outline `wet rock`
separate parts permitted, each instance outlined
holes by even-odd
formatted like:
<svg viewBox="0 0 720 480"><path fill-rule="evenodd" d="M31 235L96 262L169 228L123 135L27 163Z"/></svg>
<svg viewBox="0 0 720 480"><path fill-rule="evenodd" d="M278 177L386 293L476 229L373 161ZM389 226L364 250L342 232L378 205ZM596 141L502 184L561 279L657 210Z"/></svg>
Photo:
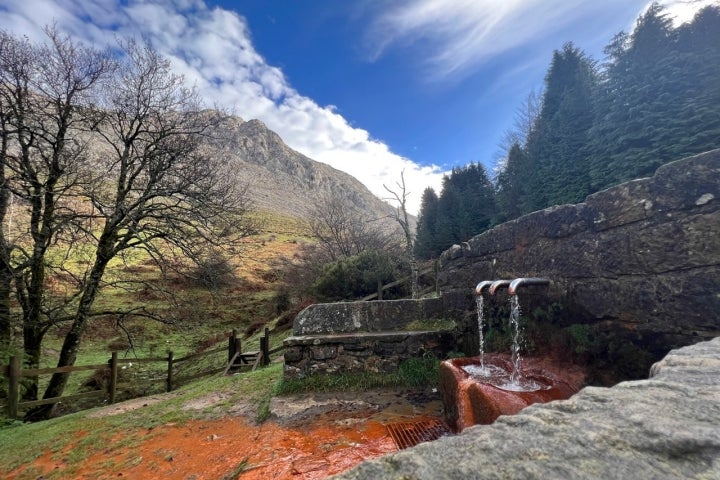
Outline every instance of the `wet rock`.
<svg viewBox="0 0 720 480"><path fill-rule="evenodd" d="M544 479L557 478L588 479L609 478L705 479L720 478L720 337L673 351L653 367L649 379L621 383L612 388L587 387L569 400L533 405L514 416L501 417L492 425L467 428L461 435L447 437L365 463L350 471L332 478L350 480L371 479L497 479L504 478Z"/></svg>

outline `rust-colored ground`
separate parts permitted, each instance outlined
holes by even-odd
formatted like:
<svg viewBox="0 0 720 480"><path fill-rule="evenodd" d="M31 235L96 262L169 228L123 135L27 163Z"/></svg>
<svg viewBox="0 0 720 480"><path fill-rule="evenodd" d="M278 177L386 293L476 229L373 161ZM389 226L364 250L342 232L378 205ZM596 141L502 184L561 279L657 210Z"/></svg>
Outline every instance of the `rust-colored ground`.
<svg viewBox="0 0 720 480"><path fill-rule="evenodd" d="M86 479L128 478L133 479L207 479L240 478L244 480L265 479L319 479L345 470L365 459L373 458L396 449L384 425L373 420L344 426L338 424L330 425L316 422L303 428L285 428L271 421L259 426L250 425L242 416L223 420L205 421L190 421L182 425L167 425L145 432L132 432L132 435L146 435L145 439L128 448L122 446L123 438L115 438L103 452L86 459L80 470L67 471L67 476L61 474L67 468L62 460L53 460L49 452L34 462L31 470L26 466L11 474L7 479L26 478L28 473L46 475L55 470L65 478ZM241 469L242 473L237 477L231 474ZM71 448L64 453L69 455Z"/></svg>
<svg viewBox="0 0 720 480"><path fill-rule="evenodd" d="M398 449L385 426L390 422L425 421L440 418L439 401L413 403L399 395L383 404L361 405L358 409L350 407L345 399L340 399L335 407L328 408L330 403L290 412L284 417L272 419L258 426L242 415L214 420L189 420L180 424L168 424L151 429L133 430L109 440L105 450L69 467L64 459L72 454L74 445L82 441L83 434L61 453L46 453L33 462L10 473L6 480L42 479L53 474L52 478L93 479L154 479L211 480L229 479L254 480L277 479L321 479L346 470L366 459L373 458Z"/></svg>

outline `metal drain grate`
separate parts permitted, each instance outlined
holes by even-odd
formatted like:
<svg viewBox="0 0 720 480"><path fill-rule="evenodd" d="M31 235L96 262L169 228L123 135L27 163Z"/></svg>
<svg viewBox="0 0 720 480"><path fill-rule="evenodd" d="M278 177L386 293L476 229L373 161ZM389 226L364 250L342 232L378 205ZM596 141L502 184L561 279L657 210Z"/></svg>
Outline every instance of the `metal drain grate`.
<svg viewBox="0 0 720 480"><path fill-rule="evenodd" d="M424 421L403 423L395 423L386 425L387 429L398 448L403 449L411 447L423 442L435 440L440 437L451 433L448 427L441 421L437 420L428 420Z"/></svg>

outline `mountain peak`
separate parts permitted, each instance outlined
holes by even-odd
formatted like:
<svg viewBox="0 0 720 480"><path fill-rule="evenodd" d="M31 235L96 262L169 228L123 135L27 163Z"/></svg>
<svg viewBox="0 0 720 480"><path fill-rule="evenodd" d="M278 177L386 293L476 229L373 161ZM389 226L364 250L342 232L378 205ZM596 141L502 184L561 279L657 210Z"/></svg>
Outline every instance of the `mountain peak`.
<svg viewBox="0 0 720 480"><path fill-rule="evenodd" d="M311 159L287 146L279 135L267 127L262 121L255 119L244 121L238 116L227 116L214 130L209 141L211 148L234 164L241 180L248 182L250 195L258 208L275 211L295 217L309 218L315 208L315 204L323 199L346 202L352 209L375 218L386 218L394 215L394 208L374 195L357 179L328 165Z"/></svg>

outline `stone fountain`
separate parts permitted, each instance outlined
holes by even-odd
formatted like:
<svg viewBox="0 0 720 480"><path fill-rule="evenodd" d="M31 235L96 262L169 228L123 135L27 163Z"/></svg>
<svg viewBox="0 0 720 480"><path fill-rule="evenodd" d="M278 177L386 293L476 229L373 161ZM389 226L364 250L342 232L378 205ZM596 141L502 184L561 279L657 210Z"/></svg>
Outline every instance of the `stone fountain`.
<svg viewBox="0 0 720 480"><path fill-rule="evenodd" d="M528 277L511 280L482 281L476 287L479 346L478 356L459 358L443 361L440 366L440 388L448 421L458 432L471 425L492 423L501 415L514 414L534 403L541 403L568 398L578 391L583 381L582 374L561 375L558 367L543 359L523 358L521 354L521 316L518 292L521 287L542 287L550 284L548 279ZM510 354L486 353L484 349L484 305L485 295L493 297L501 290L506 289L509 297L511 306L510 322L513 340Z"/></svg>

